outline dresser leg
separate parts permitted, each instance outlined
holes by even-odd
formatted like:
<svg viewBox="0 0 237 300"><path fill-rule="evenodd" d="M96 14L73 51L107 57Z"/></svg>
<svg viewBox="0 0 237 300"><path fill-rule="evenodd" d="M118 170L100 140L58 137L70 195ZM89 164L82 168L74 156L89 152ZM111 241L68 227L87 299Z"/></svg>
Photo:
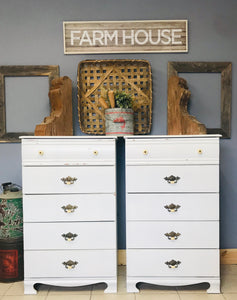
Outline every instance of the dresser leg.
<svg viewBox="0 0 237 300"><path fill-rule="evenodd" d="M112 280L104 282L107 284L107 287L104 291L104 293L116 293L117 291L117 281L115 280Z"/></svg>
<svg viewBox="0 0 237 300"><path fill-rule="evenodd" d="M210 286L208 290L207 288L207 293L220 293L220 280L217 280L213 281L209 281Z"/></svg>
<svg viewBox="0 0 237 300"><path fill-rule="evenodd" d="M34 283L30 282L24 281L24 294L37 294L37 291L34 287Z"/></svg>
<svg viewBox="0 0 237 300"><path fill-rule="evenodd" d="M135 293L139 292L139 289L136 287L137 281L132 280L128 280L127 278L127 292L130 293Z"/></svg>

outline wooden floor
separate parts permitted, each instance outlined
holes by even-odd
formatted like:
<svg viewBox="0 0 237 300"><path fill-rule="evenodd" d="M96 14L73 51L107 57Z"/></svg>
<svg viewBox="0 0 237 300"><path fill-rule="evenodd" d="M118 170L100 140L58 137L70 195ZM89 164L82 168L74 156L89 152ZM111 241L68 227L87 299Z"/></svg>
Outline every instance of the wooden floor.
<svg viewBox="0 0 237 300"><path fill-rule="evenodd" d="M140 292L135 294L126 292L125 274L126 270L124 266L119 267L118 274L118 294L104 294L105 285L101 284L85 287L72 288L52 287L43 285L39 286L38 295L23 295L23 282L7 283L0 283L0 300L64 300L107 300L105 299L114 300L184 300L237 300L237 265L221 265L221 286L222 294L207 294L205 290L207 287L205 284L188 287L178 288L172 287L170 288L147 285L143 284L140 288Z"/></svg>

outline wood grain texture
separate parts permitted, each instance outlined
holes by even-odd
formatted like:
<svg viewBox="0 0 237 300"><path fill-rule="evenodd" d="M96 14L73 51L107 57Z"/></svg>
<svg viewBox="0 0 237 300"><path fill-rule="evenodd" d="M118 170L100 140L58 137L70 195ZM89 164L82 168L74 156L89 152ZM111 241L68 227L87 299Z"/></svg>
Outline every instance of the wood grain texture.
<svg viewBox="0 0 237 300"><path fill-rule="evenodd" d="M221 249L220 252L220 256L221 264L237 264L237 249Z"/></svg>
<svg viewBox="0 0 237 300"><path fill-rule="evenodd" d="M0 137L4 135L6 131L6 122L5 103L5 92L4 75L2 74L0 74Z"/></svg>
<svg viewBox="0 0 237 300"><path fill-rule="evenodd" d="M67 54L90 53L130 53L157 52L188 52L188 25L187 20L144 20L142 21L84 21L76 22L72 21L63 23L64 43L64 53Z"/></svg>
<svg viewBox="0 0 237 300"><path fill-rule="evenodd" d="M231 131L231 108L232 88L232 64L228 64L228 65L224 67L221 73L221 128L224 130L223 135L226 137L230 137Z"/></svg>
<svg viewBox="0 0 237 300"><path fill-rule="evenodd" d="M0 73L10 77L35 76L49 76L49 84L53 78L58 77L59 71L59 66L55 65L22 65L24 66L18 65L13 65L9 66L0 66Z"/></svg>
<svg viewBox="0 0 237 300"><path fill-rule="evenodd" d="M181 62L169 62L168 65L168 77L175 75L180 72L187 73L220 73L231 63L227 62L185 62L179 61Z"/></svg>
<svg viewBox="0 0 237 300"><path fill-rule="evenodd" d="M189 115L187 108L190 98L191 94L188 89L186 80L177 76L173 76L169 78L168 85L168 135L183 135L192 134L190 135L199 134L206 134L206 129L205 125L201 123L193 116Z"/></svg>
<svg viewBox="0 0 237 300"><path fill-rule="evenodd" d="M49 87L52 80L55 78L59 77L59 65L11 65L9 66L0 66L0 142L20 142L19 136L25 136L35 134L32 132L7 132L6 127L6 102L7 100L5 96L5 77L18 77L47 76L49 79Z"/></svg>
<svg viewBox="0 0 237 300"><path fill-rule="evenodd" d="M51 112L50 116L46 117L42 123L36 126L35 131L35 136L68 136L73 135L72 110L72 82L70 78L66 76L55 79L53 81L52 79L49 95L51 106Z"/></svg>
<svg viewBox="0 0 237 300"><path fill-rule="evenodd" d="M168 80L172 76L178 76L178 73L182 72L183 73L221 73L221 117L220 115L221 121L221 128L207 128L207 134L221 134L223 138L231 138L231 113L232 91L232 62L168 62Z"/></svg>

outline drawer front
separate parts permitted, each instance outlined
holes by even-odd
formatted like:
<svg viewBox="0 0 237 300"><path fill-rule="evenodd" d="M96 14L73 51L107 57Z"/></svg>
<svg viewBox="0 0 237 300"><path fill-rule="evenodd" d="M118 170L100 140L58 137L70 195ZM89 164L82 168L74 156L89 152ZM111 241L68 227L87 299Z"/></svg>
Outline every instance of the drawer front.
<svg viewBox="0 0 237 300"><path fill-rule="evenodd" d="M126 199L126 212L127 220L142 220L140 221L149 220L162 220L166 221L185 220L219 220L219 193L205 194L201 194L132 194L127 194Z"/></svg>
<svg viewBox="0 0 237 300"><path fill-rule="evenodd" d="M186 165L184 166L127 166L127 192L166 192L170 193L185 192L219 192L219 165L197 166L190 166Z"/></svg>
<svg viewBox="0 0 237 300"><path fill-rule="evenodd" d="M31 140L22 140L22 159L23 165L52 165L56 164L59 165L82 164L90 165L99 164L115 164L115 140L107 140L103 141L99 140L87 140L63 139L55 139L51 140L47 139L35 139Z"/></svg>
<svg viewBox="0 0 237 300"><path fill-rule="evenodd" d="M212 139L204 138L177 138L165 138L161 139L140 139L126 140L126 160L128 164L147 164L151 163L158 164L165 164L169 163L173 164L182 163L186 164L189 163L203 164L210 163L219 163L219 138L210 138Z"/></svg>
<svg viewBox="0 0 237 300"><path fill-rule="evenodd" d="M25 278L41 277L43 278L47 277L68 278L73 277L112 277L116 276L116 251L112 250L71 250L67 251L24 251L24 270ZM76 262L78 263L70 268L70 264L64 264L69 261Z"/></svg>
<svg viewBox="0 0 237 300"><path fill-rule="evenodd" d="M26 194L47 194L55 193L53 194L62 193L111 193L115 192L115 168L112 166L97 166L99 167L91 166L80 166L76 167L23 167L23 192Z"/></svg>
<svg viewBox="0 0 237 300"><path fill-rule="evenodd" d="M219 222L215 221L211 222L184 222L180 221L172 222L166 222L162 221L150 222L143 221L143 222L130 221L126 223L127 229L127 247L130 248L219 248Z"/></svg>
<svg viewBox="0 0 237 300"><path fill-rule="evenodd" d="M56 222L91 221L112 221L116 219L116 196L112 194L64 194L60 195L23 195L24 218L24 222Z"/></svg>
<svg viewBox="0 0 237 300"><path fill-rule="evenodd" d="M24 248L27 250L47 250L56 249L60 250L75 249L116 249L116 227L115 222L82 222L78 223L72 222L74 223L24 223Z"/></svg>
<svg viewBox="0 0 237 300"><path fill-rule="evenodd" d="M168 249L164 250L151 250L153 249L146 250L138 249L134 250L128 249L127 252L127 276L143 276L141 277L149 276L175 277L190 276L196 276L194 277L202 276L206 277L211 276L219 276L219 250L214 249L184 250L178 249L172 250ZM180 264L172 266L173 265L172 260L176 262L180 262Z"/></svg>

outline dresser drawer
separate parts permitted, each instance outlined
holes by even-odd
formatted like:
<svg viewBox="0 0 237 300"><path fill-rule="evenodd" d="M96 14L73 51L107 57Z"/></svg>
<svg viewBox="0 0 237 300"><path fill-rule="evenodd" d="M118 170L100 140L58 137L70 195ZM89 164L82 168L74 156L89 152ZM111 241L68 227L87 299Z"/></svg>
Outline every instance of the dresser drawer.
<svg viewBox="0 0 237 300"><path fill-rule="evenodd" d="M180 221L170 222L158 221L154 222L142 221L128 221L127 224L127 247L130 248L219 248L219 221L205 222L206 221L198 222L184 222Z"/></svg>
<svg viewBox="0 0 237 300"><path fill-rule="evenodd" d="M127 166L127 171L126 175L127 179L127 192L166 192L170 193L185 192L219 192L219 165L205 165L199 166L193 165L192 166L186 165L183 166Z"/></svg>
<svg viewBox="0 0 237 300"><path fill-rule="evenodd" d="M168 138L151 139L145 138L146 139L139 138L137 139L126 139L126 158L127 164L168 164L186 164L195 163L193 164L219 163L219 138L195 138L191 139L185 138Z"/></svg>
<svg viewBox="0 0 237 300"><path fill-rule="evenodd" d="M219 276L219 250L215 249L204 249L194 250L178 249L172 250L168 249L164 250L155 250L149 249L147 250L139 249L134 250L128 249L127 252L127 275L130 276L143 276L141 277L149 276L176 277L193 276L197 277L200 276L206 277L211 276ZM176 269L174 265L172 268L172 260L180 262ZM169 264L168 266L166 262Z"/></svg>
<svg viewBox="0 0 237 300"><path fill-rule="evenodd" d="M76 165L81 164L85 165L110 164L115 164L115 141L107 139L102 140L94 139L90 140L82 139L75 140L77 139L37 139L22 139L22 159L23 165Z"/></svg>
<svg viewBox="0 0 237 300"><path fill-rule="evenodd" d="M115 222L80 222L76 223L74 222L72 223L24 223L24 248L27 250L50 250L54 249L58 250L77 249L116 249L116 238L115 234L116 228Z"/></svg>
<svg viewBox="0 0 237 300"><path fill-rule="evenodd" d="M44 278L55 277L59 278L90 277L109 277L116 276L116 251L112 250L69 250L67 251L25 251L24 262L24 270L25 278L31 278L35 277L40 278L40 277ZM74 268L69 266L66 269L65 263L69 262L67 261L77 262Z"/></svg>
<svg viewBox="0 0 237 300"><path fill-rule="evenodd" d="M24 222L56 222L91 221L112 221L116 219L116 196L112 194L72 194L54 195L23 195L24 215L23 213Z"/></svg>
<svg viewBox="0 0 237 300"><path fill-rule="evenodd" d="M83 166L71 167L67 166L63 167L46 167L43 166L39 167L23 167L23 192L26 194L47 194L72 193L110 193L115 192L115 168L112 166Z"/></svg>
<svg viewBox="0 0 237 300"><path fill-rule="evenodd" d="M219 193L207 194L202 193L198 194L161 194L127 194L126 201L126 213L128 221L133 220L142 220L140 221L149 220L177 221L184 220L191 220L195 221L200 220L219 220Z"/></svg>

